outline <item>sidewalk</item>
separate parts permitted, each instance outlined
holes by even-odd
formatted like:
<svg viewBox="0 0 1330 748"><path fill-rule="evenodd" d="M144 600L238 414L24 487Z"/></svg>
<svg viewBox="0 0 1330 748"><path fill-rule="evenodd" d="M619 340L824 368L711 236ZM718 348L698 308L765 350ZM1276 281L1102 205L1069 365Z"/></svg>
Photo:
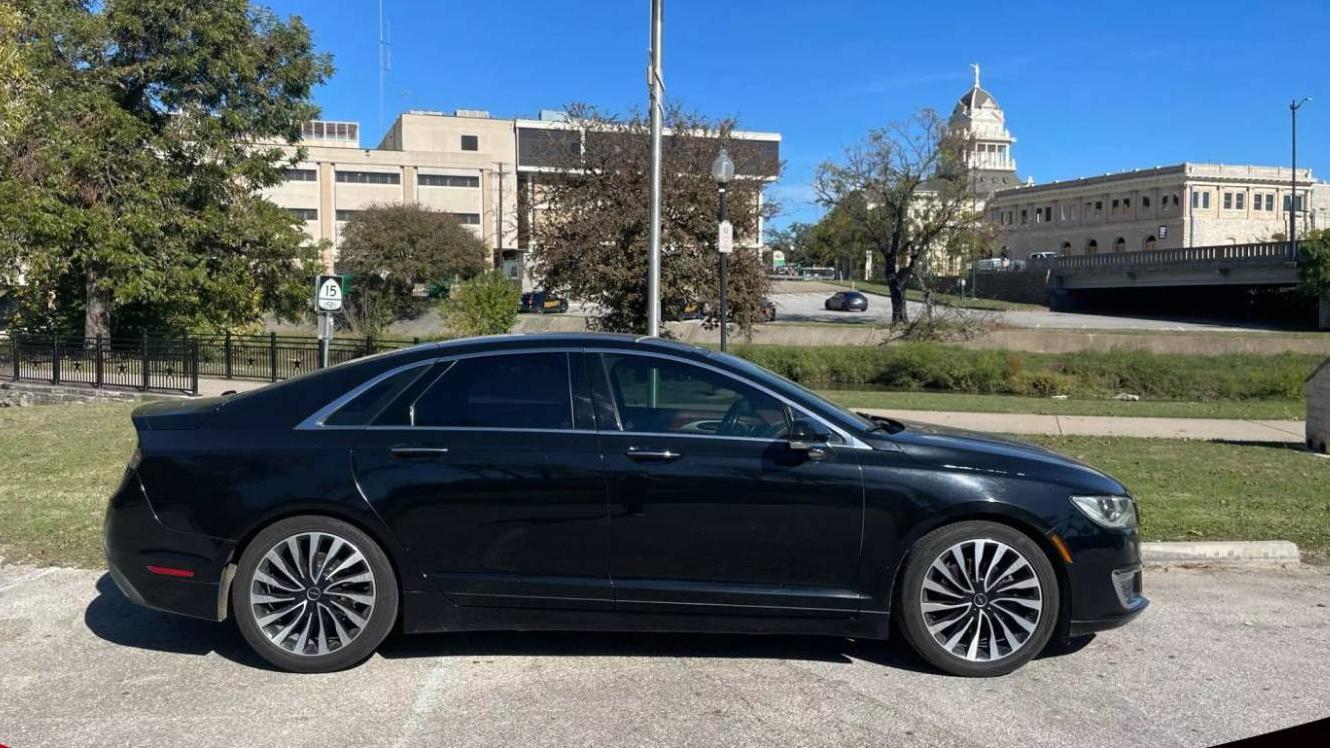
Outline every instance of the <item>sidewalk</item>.
<svg viewBox="0 0 1330 748"><path fill-rule="evenodd" d="M1054 435L1115 436L1302 444L1305 440L1305 422L1299 421L1090 416L1046 415L905 410L855 409L876 415L937 425L996 433Z"/></svg>

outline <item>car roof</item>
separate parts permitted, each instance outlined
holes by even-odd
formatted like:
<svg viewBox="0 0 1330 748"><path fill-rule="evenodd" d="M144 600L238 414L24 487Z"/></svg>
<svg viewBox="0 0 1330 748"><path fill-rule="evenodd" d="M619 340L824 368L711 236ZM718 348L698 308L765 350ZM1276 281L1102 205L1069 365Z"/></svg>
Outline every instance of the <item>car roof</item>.
<svg viewBox="0 0 1330 748"><path fill-rule="evenodd" d="M553 348L609 347L641 350L645 349L703 357L709 356L711 351L705 348L662 338L620 333L578 332L535 332L531 333L516 333L456 339L427 344L434 347L442 356L454 352L555 347Z"/></svg>

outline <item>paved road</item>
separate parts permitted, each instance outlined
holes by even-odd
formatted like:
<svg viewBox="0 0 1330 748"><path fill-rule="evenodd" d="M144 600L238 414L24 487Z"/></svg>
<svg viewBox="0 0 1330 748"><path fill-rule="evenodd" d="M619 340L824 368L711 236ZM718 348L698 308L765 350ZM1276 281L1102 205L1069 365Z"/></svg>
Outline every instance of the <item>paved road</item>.
<svg viewBox="0 0 1330 748"><path fill-rule="evenodd" d="M1000 680L978 681L936 676L894 645L833 639L518 633L434 635L398 639L358 670L333 675L295 676L259 668L231 626L175 618L134 607L98 572L0 567L0 743L15 746L158 746L525 745L837 745L1210 745L1330 715L1330 574L1323 569L1292 571L1153 571L1146 579L1153 606L1133 626L1100 635L1077 651L1046 657Z"/></svg>
<svg viewBox="0 0 1330 748"><path fill-rule="evenodd" d="M1250 420L1230 419L1052 415L960 412L886 409L861 409L875 415L992 433L1018 434L1114 436L1235 441L1264 443L1271 442L1303 444L1306 438L1305 422L1297 420Z"/></svg>
<svg viewBox="0 0 1330 748"><path fill-rule="evenodd" d="M1256 328L1244 328L1194 321L1182 321L1136 317L1065 313L1046 311L1007 311L1003 312L964 312L1008 327L1029 328L1104 330L1241 330L1256 331ZM889 297L868 293L869 309L864 312L825 311L824 302L835 291L845 289L821 283L803 289L790 283L782 283L771 297L777 306L778 319L782 321L855 323L880 325L890 323L891 303ZM922 313L923 303L907 302L911 316Z"/></svg>

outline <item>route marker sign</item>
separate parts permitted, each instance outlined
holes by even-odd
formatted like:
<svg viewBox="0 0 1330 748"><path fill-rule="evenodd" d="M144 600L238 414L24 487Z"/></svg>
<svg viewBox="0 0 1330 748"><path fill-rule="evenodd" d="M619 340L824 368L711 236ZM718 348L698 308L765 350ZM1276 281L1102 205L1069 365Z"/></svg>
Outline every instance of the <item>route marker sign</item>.
<svg viewBox="0 0 1330 748"><path fill-rule="evenodd" d="M342 276L337 275L319 275L316 284L315 304L318 312L337 312L342 309L344 293Z"/></svg>

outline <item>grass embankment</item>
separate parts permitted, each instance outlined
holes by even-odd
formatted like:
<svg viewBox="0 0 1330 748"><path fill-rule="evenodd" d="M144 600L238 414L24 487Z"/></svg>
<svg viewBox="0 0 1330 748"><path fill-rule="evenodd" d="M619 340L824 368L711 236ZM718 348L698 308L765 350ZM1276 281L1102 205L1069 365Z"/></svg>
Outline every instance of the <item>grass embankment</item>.
<svg viewBox="0 0 1330 748"><path fill-rule="evenodd" d="M1033 414L1044 415L1164 417L1171 418L1212 418L1262 420L1298 420L1305 417L1305 402L1297 399L1190 401L1146 400L1134 402L1105 399L1077 399L1055 400L1049 398L1011 395L983 395L916 391L903 392L843 390L823 390L822 394L838 404L851 408Z"/></svg>
<svg viewBox="0 0 1330 748"><path fill-rule="evenodd" d="M929 343L897 343L885 346L852 347L738 346L735 353L804 385L849 388L866 385L893 390L928 390L973 394L1008 394L1045 398L1056 394L1091 400L1128 392L1144 399L1204 402L1228 400L1296 400L1302 398L1304 381L1323 357L1309 354L1237 354L1217 356L1151 353L1131 350L1094 351L1054 354L993 350L974 350Z"/></svg>
<svg viewBox="0 0 1330 748"><path fill-rule="evenodd" d="M1043 305L979 298L963 297L951 294L934 292L933 297L934 303L945 306L986 311L1047 311L1048 307ZM862 281L826 281L831 284L884 296L890 296L890 289L884 284ZM925 299L924 291L916 289L906 289L906 300L923 303Z"/></svg>
<svg viewBox="0 0 1330 748"><path fill-rule="evenodd" d="M1298 544L1306 560L1325 564L1330 557L1330 460L1299 449L1281 446L1117 437L1023 436L1019 439L1036 442L1091 464L1125 483L1140 502L1145 540L1289 540Z"/></svg>
<svg viewBox="0 0 1330 748"><path fill-rule="evenodd" d="M1022 437L1078 457L1124 481L1142 502L1145 538L1155 540L1216 539L1244 540L1285 539L1295 541L1312 560L1330 560L1330 461L1302 451L1268 446L1109 437ZM106 501L117 484L133 447L133 431L128 418L132 406L123 404L49 406L0 409L0 555L8 561L98 567L104 564L100 548L101 524Z"/></svg>

